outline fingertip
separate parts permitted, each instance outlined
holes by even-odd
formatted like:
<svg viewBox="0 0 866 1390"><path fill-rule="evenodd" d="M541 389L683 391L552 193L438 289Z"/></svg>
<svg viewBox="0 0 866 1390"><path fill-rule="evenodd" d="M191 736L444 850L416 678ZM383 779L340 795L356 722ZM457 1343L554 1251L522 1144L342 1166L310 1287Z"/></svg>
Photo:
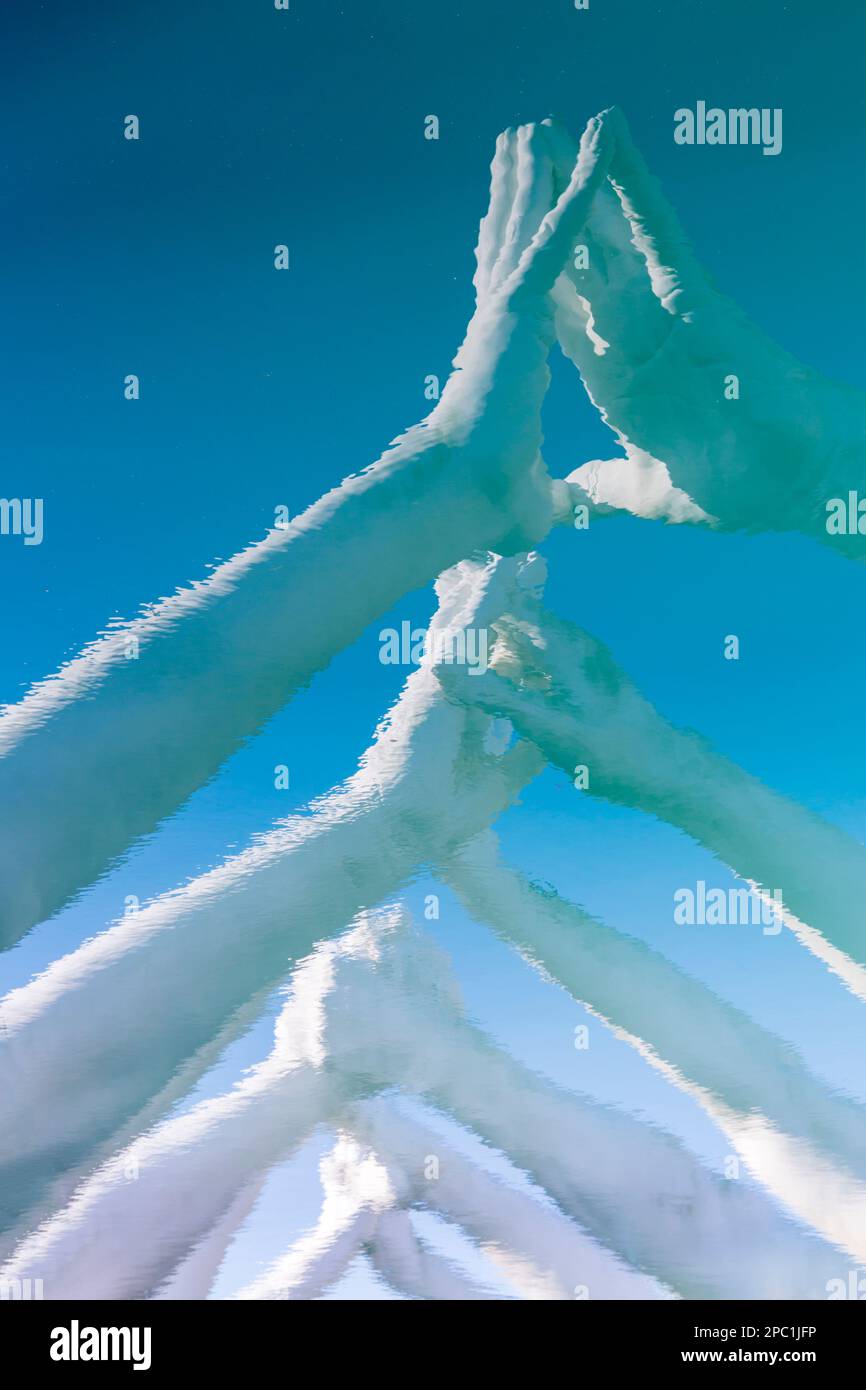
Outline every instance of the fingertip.
<svg viewBox="0 0 866 1390"><path fill-rule="evenodd" d="M518 141L534 152L540 149L546 149L546 133L542 128L542 123L530 122L521 125L518 130Z"/></svg>

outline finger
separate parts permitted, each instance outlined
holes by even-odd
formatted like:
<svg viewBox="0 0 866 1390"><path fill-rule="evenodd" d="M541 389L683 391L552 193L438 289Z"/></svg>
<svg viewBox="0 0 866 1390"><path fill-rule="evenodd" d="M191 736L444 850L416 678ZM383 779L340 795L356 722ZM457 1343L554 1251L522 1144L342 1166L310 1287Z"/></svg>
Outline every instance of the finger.
<svg viewBox="0 0 866 1390"><path fill-rule="evenodd" d="M623 512L644 518L672 523L713 524L714 518L705 512L681 489L673 485L667 466L644 451L629 444L623 457L590 460L573 471L564 480L569 489L572 505L586 505L594 516L614 515Z"/></svg>
<svg viewBox="0 0 866 1390"><path fill-rule="evenodd" d="M645 259L634 243L631 224L625 214L617 193L608 180L599 191L588 219L587 229L601 249L606 280L613 280L615 271L620 284L633 279L639 279L649 295L654 299L649 282Z"/></svg>
<svg viewBox="0 0 866 1390"><path fill-rule="evenodd" d="M488 210L480 224L476 255L477 267L473 282L478 300L488 292L494 267L500 251L513 202L516 173L516 134L510 128L498 135L493 160L491 164L491 179L490 200Z"/></svg>
<svg viewBox="0 0 866 1390"><path fill-rule="evenodd" d="M582 362L589 356L617 352L627 346L629 359L642 360L653 353L671 326L653 291L644 257L633 244L631 228L615 191L606 180L599 188L578 240L586 252L578 259L576 255L567 257L563 279L558 282L555 292L559 314L568 321L569 355ZM560 122L550 121L549 136L558 184L564 187L577 156L577 146L570 132ZM620 343L623 321L630 327L624 344ZM570 293L566 279L578 294Z"/></svg>
<svg viewBox="0 0 866 1390"><path fill-rule="evenodd" d="M606 112L590 120L582 136L578 157L568 186L546 217L502 289L516 303L524 298L539 297L548 293L562 270L573 239L585 221L595 194L605 177L612 152L612 137L606 119Z"/></svg>
<svg viewBox="0 0 866 1390"><path fill-rule="evenodd" d="M656 352L671 330L671 318L661 305L653 289L645 259L634 243L631 225L625 215L615 191L607 181L596 196L586 227L590 271L584 276L571 265L569 275L578 290L585 279L586 287L583 291L590 301L596 332L616 348L621 348L632 364L645 360ZM628 324L628 334L622 335L622 323Z"/></svg>
<svg viewBox="0 0 866 1390"><path fill-rule="evenodd" d="M625 117L614 107L610 113L612 130L615 136L615 148L610 166L610 177L630 226L635 244L645 260L654 293L667 311L680 317L690 314L706 295L713 293L713 286L694 254L676 215L662 192L659 182L650 172L634 144Z"/></svg>
<svg viewBox="0 0 866 1390"><path fill-rule="evenodd" d="M546 215L555 204L553 165L547 129L540 125L531 124L519 127L517 134L516 176L512 206L491 280L492 289L501 284L515 268Z"/></svg>

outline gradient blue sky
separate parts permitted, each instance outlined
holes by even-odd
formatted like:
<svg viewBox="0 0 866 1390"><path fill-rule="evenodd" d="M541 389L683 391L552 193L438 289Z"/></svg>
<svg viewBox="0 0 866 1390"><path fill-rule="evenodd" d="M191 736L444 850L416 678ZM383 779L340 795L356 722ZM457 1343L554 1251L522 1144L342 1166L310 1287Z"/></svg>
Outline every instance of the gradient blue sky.
<svg viewBox="0 0 866 1390"><path fill-rule="evenodd" d="M471 310L472 254L495 136L504 126L557 113L578 129L595 110L617 102L715 279L755 320L806 363L863 387L863 57L866 21L851 3L595 0L581 13L568 1L293 0L288 14L257 3L6 3L0 25L7 344L1 495L45 498L45 542L38 548L0 537L0 699L11 701L114 619L196 577L268 529L279 503L295 514L426 412L424 376L445 375ZM700 730L751 771L862 837L866 831L862 721L866 571L803 539L724 537L624 519L550 540L549 604L601 637L667 717ZM564 778L546 773L502 824L512 858L622 928L644 936L799 1045L830 1079L863 1093L861 1009L791 940L676 933L670 921L672 889L700 878L728 881L708 857L671 830L578 796ZM332 666L131 860L0 963L0 985L13 984L118 913L128 892L144 898L191 876L350 772L405 673L378 664L378 627L431 612L429 593L409 597ZM574 1007L448 904L438 936L454 954L471 1009L519 1053L558 1079L641 1109L685 1135L711 1162L728 1149L689 1102L674 1096L617 1042L600 1043L589 1076L575 1072ZM774 159L753 148L688 148L673 144L673 110L697 102L783 108L784 150ZM557 474L613 451L572 370L557 354L546 416L546 459ZM259 1029L218 1077L259 1053L266 1033ZM740 663L722 661L722 639L731 631L741 637ZM273 271L276 242L291 246L291 272ZM274 763L290 765L291 790L273 790ZM141 376L141 401L123 401L126 373ZM122 139L124 115L141 118L140 142ZM428 112L441 119L440 141L422 139Z"/></svg>

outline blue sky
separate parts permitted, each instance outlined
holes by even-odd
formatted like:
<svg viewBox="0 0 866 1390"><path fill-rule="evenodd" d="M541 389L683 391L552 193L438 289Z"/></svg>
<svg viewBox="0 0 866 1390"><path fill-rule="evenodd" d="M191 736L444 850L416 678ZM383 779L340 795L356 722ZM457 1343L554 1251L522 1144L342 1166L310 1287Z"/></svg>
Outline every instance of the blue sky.
<svg viewBox="0 0 866 1390"><path fill-rule="evenodd" d="M6 4L2 24L3 240L8 345L0 493L45 498L45 540L39 548L0 538L0 699L11 701L114 619L198 576L267 529L279 504L296 514L425 413L424 377L445 376L471 310L472 254L495 136L504 126L557 113L578 129L594 111L617 102L713 276L752 318L807 364L862 387L863 59L866 20L850 3L594 0L586 13L566 1L293 0L288 14L258 2ZM549 540L548 604L596 634L670 721L697 728L754 774L864 837L862 713L866 571L801 538L720 536L623 519ZM679 833L578 796L564 778L547 772L502 823L512 859L621 928L643 936L805 1049L815 1066L838 1084L862 1091L860 1007L792 941L676 937L669 918L673 886L723 874ZM409 596L315 682L129 861L0 963L0 986L13 984L117 914L128 892L145 898L195 874L351 772L404 674L377 661L379 627L430 613L431 594ZM555 1079L644 1110L686 1137L711 1162L728 1149L690 1102L673 1095L617 1042L602 1044L591 1076L577 1076L571 1038L579 1009L482 936L451 901L437 932L454 956L472 1013ZM775 159L753 148L688 148L673 144L673 111L697 101L784 109L784 149ZM558 352L545 419L547 462L557 474L612 451L611 441ZM722 661L722 639L731 631L741 638L740 663ZM274 273L273 246L290 245L291 272ZM121 138L126 113L141 117L141 141ZM267 1041L262 1029L236 1053L248 1062ZM123 377L140 375L141 400L123 400ZM289 764L290 790L273 789L274 764ZM427 113L441 118L439 142L422 139Z"/></svg>

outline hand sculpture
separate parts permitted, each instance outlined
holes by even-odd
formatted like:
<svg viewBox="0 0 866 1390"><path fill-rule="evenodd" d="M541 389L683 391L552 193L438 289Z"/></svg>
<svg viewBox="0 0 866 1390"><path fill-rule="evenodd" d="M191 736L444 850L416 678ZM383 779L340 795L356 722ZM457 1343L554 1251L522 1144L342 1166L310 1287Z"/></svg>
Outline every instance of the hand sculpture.
<svg viewBox="0 0 866 1390"><path fill-rule="evenodd" d="M102 638L0 716L0 879L5 887L0 912L0 947L9 945L93 880L138 837L149 832L200 786L305 683L389 606L478 549L521 550L545 536L556 515L556 493L540 459L541 407L548 383L547 357L554 335L549 293L606 171L611 144L603 116L588 124L566 187L558 194L546 128L527 126L500 138L493 165L491 199L478 246L477 307L440 402L426 420L396 441L377 464L347 479L291 524L220 566L209 579L162 601L138 619Z"/></svg>
<svg viewBox="0 0 866 1390"><path fill-rule="evenodd" d="M616 145L609 166L609 182L595 199L582 240L588 256L572 258L555 289L558 334L564 352L576 363L591 398L621 442L627 458L588 465L573 475L600 503L612 500L643 515L642 486L648 467L665 465L673 484L720 528L753 532L795 530L830 543L846 556L866 557L866 516L862 534L837 534L828 527L828 502L856 490L866 498L866 396L852 388L826 379L778 346L714 285L697 260L674 213L634 145L621 112L613 110L606 119ZM558 150L561 179L573 160L573 141L557 126L549 133Z"/></svg>

